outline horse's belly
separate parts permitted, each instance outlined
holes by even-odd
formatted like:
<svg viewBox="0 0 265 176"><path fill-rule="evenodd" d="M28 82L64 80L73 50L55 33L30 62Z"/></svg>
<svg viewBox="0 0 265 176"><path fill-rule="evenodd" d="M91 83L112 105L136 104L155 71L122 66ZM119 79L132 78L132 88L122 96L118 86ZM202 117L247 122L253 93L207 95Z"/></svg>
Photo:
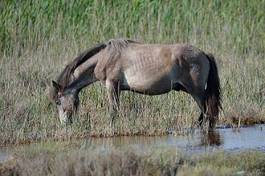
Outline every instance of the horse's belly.
<svg viewBox="0 0 265 176"><path fill-rule="evenodd" d="M126 88L140 93L155 95L158 94L162 94L170 91L172 87L172 83L173 83L170 77L170 75L166 74L162 74L158 72L156 73L151 74L137 73L131 74L127 72L127 74L125 71L124 76L123 86L128 87Z"/></svg>

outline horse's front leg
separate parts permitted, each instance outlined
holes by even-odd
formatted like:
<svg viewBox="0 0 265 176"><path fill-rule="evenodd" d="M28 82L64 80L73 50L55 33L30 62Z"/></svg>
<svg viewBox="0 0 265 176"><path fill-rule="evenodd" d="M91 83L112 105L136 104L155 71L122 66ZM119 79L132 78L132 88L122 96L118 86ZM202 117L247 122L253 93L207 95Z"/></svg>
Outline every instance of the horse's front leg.
<svg viewBox="0 0 265 176"><path fill-rule="evenodd" d="M106 84L107 92L109 103L109 110L110 122L110 126L113 127L114 125L114 121L118 111L119 107L119 98L120 92L119 85L118 83L114 81L106 80Z"/></svg>

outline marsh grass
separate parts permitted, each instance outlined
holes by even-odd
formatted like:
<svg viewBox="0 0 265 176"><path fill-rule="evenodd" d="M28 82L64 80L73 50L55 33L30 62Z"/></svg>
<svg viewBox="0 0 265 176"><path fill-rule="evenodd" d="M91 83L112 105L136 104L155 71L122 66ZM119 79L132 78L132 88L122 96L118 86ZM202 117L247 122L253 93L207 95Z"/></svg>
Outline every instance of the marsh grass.
<svg viewBox="0 0 265 176"><path fill-rule="evenodd" d="M9 170L2 170L9 174L28 175L115 175L199 175L227 175L260 175L264 174L265 164L264 153L256 151L242 152L226 152L220 151L216 153L186 154L176 149L162 148L157 147L148 149L143 151L128 147L122 148L114 147L100 148L78 143L71 143L67 142L61 143L50 142L42 144L33 144L29 146L16 148L11 151L14 157L13 163Z"/></svg>
<svg viewBox="0 0 265 176"><path fill-rule="evenodd" d="M62 71L65 65L81 52L94 44L114 38L124 37L152 43L166 43L187 42L193 44L205 51L213 53L217 60L223 93L223 110L220 116L220 124L228 124L236 126L240 123L261 123L265 121L265 70L265 37L264 33L265 25L265 1L248 0L244 1L161 1L157 0L151 1L134 0L129 3L125 1L99 1L95 0L73 1L11 1L0 1L0 19L1 23L0 34L0 85L1 89L0 102L0 145L52 138L64 138L92 136L129 135L158 135L165 134L169 131L180 131L184 128L193 127L199 115L199 110L191 97L183 93L171 93L166 95L150 97L124 92L121 98L122 105L119 115L116 119L116 127L111 129L107 117L107 104L105 90L99 83L89 87L81 93L81 103L80 112L73 125L67 129L59 124L55 108L48 100L45 93L46 85Z"/></svg>

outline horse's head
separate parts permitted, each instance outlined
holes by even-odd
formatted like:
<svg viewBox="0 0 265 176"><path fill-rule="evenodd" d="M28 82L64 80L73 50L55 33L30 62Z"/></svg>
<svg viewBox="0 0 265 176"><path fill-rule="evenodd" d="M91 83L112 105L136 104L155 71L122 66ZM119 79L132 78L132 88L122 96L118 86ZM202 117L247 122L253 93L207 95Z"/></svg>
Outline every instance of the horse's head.
<svg viewBox="0 0 265 176"><path fill-rule="evenodd" d="M52 85L49 89L48 94L49 99L56 104L59 115L60 122L63 124L68 123L72 123L72 118L73 114L75 114L79 105L79 101L78 94L74 91L64 90L61 85L54 81L52 81Z"/></svg>

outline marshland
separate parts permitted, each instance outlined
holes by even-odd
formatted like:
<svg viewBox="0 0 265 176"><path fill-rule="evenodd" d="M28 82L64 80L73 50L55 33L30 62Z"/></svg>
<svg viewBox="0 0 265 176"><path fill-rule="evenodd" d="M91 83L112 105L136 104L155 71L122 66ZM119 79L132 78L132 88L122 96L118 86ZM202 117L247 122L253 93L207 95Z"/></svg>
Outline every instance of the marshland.
<svg viewBox="0 0 265 176"><path fill-rule="evenodd" d="M113 38L127 38L146 43L159 43L163 44L182 43L189 43L208 53L212 53L216 60L220 79L222 94L222 106L217 127L230 127L240 132L240 128L265 123L265 32L265 4L265 0L223 1L216 0L210 1L165 1L155 0L151 1L134 0L129 2L125 1L100 1L94 0L72 1L31 0L21 1L0 1L0 88L0 145L12 155L10 166L14 165L12 172L23 175L41 175L83 174L89 173L96 175L100 174L113 175L146 175L152 171L153 175L172 175L176 173L184 175L203 175L207 174L225 175L229 174L262 175L264 171L264 150L242 151L233 152L222 149L213 154L203 154L181 155L173 148L152 148L143 154L134 149L111 146L105 156L93 145L84 148L82 140L86 140L116 136L170 136L189 135L194 130L200 111L191 96L183 92L171 92L167 94L156 96L147 96L124 91L120 97L121 105L115 121L115 128L109 127L107 94L104 86L99 83L94 84L81 91L79 112L73 120L72 126L60 125L57 110L47 97L47 84L57 77L67 64L73 60L78 54L95 45ZM265 140L264 130L260 130ZM30 169L39 168L38 172ZM70 169L57 169L66 167Z"/></svg>

